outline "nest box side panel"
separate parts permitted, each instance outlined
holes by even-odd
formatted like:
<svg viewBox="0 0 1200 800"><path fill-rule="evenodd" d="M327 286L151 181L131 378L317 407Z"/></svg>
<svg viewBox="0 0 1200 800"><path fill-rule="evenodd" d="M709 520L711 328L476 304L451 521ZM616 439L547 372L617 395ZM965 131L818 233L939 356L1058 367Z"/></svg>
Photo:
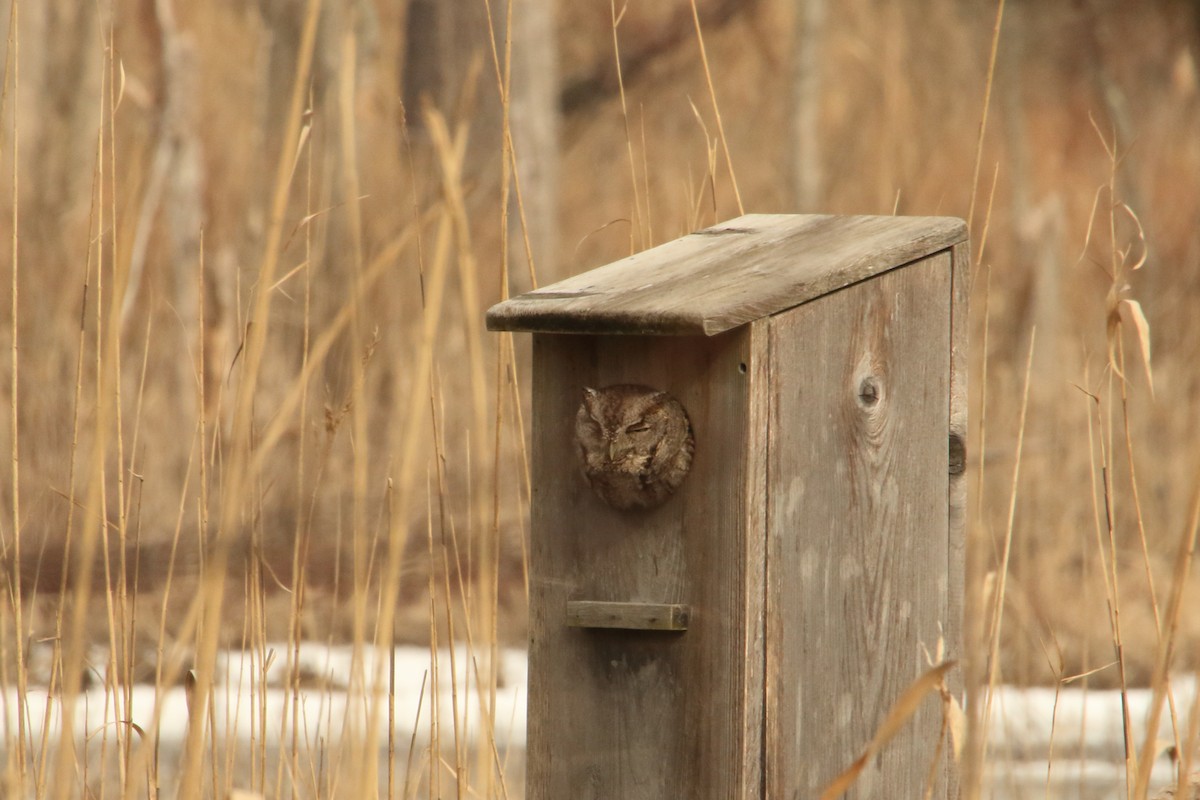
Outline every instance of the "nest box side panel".
<svg viewBox="0 0 1200 800"><path fill-rule="evenodd" d="M719 798L760 796L764 540L764 448L766 420L765 321L717 336L654 337L538 334L534 336L530 652L527 758L528 798ZM672 495L656 508L624 511L609 506L582 476L574 425L585 389L623 384L643 385L671 393L687 411L695 441L690 471ZM637 609L670 609L666 616Z"/></svg>
<svg viewBox="0 0 1200 800"><path fill-rule="evenodd" d="M965 697L965 681L976 687L983 686L984 659L969 654L982 652L981 648L964 645L964 632L967 543L966 539L968 434L968 352L970 277L970 245L965 240L951 248L952 270L951 276L952 290L950 332L949 446L948 453L949 493L948 524L949 576L945 633L947 642L958 643L957 651L964 654L962 668L950 672L948 683L953 697ZM952 760L946 760L947 797L958 797L961 777L969 777L974 766L969 755L960 774ZM978 609L973 609L970 619L982 619ZM976 601L982 595L976 591L973 595ZM968 731L968 740L977 732ZM982 566L976 574L983 575ZM969 704L974 698L966 697Z"/></svg>
<svg viewBox="0 0 1200 800"><path fill-rule="evenodd" d="M949 250L830 294L772 318L770 355L776 382L770 411L766 705L766 797L814 797L861 753L903 690L927 668L944 632L949 632L946 657L956 658L960 591L947 583L961 578L958 553L950 549L948 439L950 434L952 261ZM903 733L867 765L848 797L918 796L925 785L941 731L941 712L936 697L927 699ZM949 745L945 745L935 797L946 797Z"/></svg>

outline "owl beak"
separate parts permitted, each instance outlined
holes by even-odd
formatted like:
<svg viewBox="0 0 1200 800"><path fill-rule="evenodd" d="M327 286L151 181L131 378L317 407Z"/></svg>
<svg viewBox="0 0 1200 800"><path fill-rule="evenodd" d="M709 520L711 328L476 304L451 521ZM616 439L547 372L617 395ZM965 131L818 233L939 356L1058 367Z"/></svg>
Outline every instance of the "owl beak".
<svg viewBox="0 0 1200 800"><path fill-rule="evenodd" d="M616 459L617 447L615 441L610 441L608 444L608 448L609 462L614 463Z"/></svg>

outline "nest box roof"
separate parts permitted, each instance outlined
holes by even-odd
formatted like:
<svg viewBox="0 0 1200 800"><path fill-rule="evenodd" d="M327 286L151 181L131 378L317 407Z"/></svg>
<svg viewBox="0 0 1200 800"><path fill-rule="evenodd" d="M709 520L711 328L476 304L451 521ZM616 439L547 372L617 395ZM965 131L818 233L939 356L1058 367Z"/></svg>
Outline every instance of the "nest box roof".
<svg viewBox="0 0 1200 800"><path fill-rule="evenodd" d="M967 239L967 226L961 219L948 217L857 216L749 214L688 235L621 260L497 304L486 313L489 330L564 333L623 334L714 335L798 305L822 295L946 249Z"/></svg>

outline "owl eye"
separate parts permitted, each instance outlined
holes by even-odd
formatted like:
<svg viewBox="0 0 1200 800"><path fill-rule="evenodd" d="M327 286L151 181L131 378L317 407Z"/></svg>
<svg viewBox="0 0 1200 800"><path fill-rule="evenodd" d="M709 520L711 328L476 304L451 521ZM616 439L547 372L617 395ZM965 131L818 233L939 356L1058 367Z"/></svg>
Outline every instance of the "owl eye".
<svg viewBox="0 0 1200 800"><path fill-rule="evenodd" d="M642 420L630 425L625 429L626 433L637 433L644 432L649 430L649 425L643 420Z"/></svg>

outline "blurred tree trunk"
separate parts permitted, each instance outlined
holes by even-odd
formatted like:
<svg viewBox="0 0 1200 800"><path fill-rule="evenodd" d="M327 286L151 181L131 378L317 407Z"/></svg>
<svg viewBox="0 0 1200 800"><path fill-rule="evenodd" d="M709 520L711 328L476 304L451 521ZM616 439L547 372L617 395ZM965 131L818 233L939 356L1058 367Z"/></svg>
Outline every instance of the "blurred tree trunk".
<svg viewBox="0 0 1200 800"><path fill-rule="evenodd" d="M1045 246L1056 243L1053 226L1056 220L1045 212L1051 205L1038 203L1033 196L1036 190L1025 115L1026 101L1023 90L1026 69L1028 20L1021 2L1006 6L999 50L995 93L1008 164L1005 170L1010 179L1010 215L1014 223L1014 267L1026 277L1024 315L1020 329L1037 331L1030 388L1031 417L1026 430L1029 441L1052 442L1060 424L1050 409L1065 402L1057 350L1060 339L1061 298L1059 291L1059 267L1058 252ZM1039 520L1053 514L1059 489L1044 482L1031 488L1020 512L1026 523L1020 530L1037 530ZM1030 576L1037 567L1040 542L1032 536L1015 535L1010 565L1013 575ZM1006 667L1005 677L1024 685L1036 679L1035 675L1042 665L1031 650L1013 656ZM1023 606L1037 608L1048 602L1036 580L1018 582L1012 591ZM1044 457L1055 449L1031 447L1023 458L1048 470ZM1001 215L1001 210L984 206L982 218ZM981 186L980 197L988 197L989 189Z"/></svg>
<svg viewBox="0 0 1200 800"><path fill-rule="evenodd" d="M491 38L493 34L502 74L504 69L508 0L491 0L492 26L488 21L488 6L481 0L448 3L435 0L408 0L402 84L407 123L413 142L422 147L425 137L422 103L429 102L453 123L469 123L469 145L463 173L477 176L485 165L495 165L502 151L503 116ZM535 269L544 265L551 270L558 248L559 79L554 0L512 0L510 128L515 151L525 226L523 231L514 185L510 208L510 245L512 291L523 291L531 287L529 257Z"/></svg>
<svg viewBox="0 0 1200 800"><path fill-rule="evenodd" d="M792 81L792 128L791 167L794 204L797 211L811 213L819 210L823 199L823 175L819 137L819 126L821 95L821 71L822 49L825 32L826 9L825 0L799 0L794 10Z"/></svg>
<svg viewBox="0 0 1200 800"><path fill-rule="evenodd" d="M408 128L413 135L422 135L425 128L421 112L422 97L436 102L443 97L443 79L441 17L438 0L409 0L405 25L405 45L403 53L404 62L401 66L404 105Z"/></svg>
<svg viewBox="0 0 1200 800"><path fill-rule="evenodd" d="M513 10L512 84L510 91L510 127L517 164L517 177L523 209L524 227L514 188L510 209L510 276L512 289L518 292L530 289L534 280L544 283L566 277L557 264L559 235L558 214L559 164L559 77L554 0L515 0Z"/></svg>
<svg viewBox="0 0 1200 800"><path fill-rule="evenodd" d="M418 142L424 138L424 121L421 114L422 103L427 101L442 112L452 124L469 121L471 142L465 171L470 174L481 153L496 154L500 140L500 105L495 83L487 8L483 0L460 0L454 3L435 0L408 0L404 55L402 70L403 100L410 132ZM506 0L495 0L491 5L498 50L503 58L504 12Z"/></svg>
<svg viewBox="0 0 1200 800"><path fill-rule="evenodd" d="M1033 384L1034 394L1050 392L1050 396L1034 399L1054 403L1060 387L1054 378L1062 373L1062 321L1061 270L1062 201L1056 195L1036 196L1035 168L1030 149L1030 135L1026 120L1027 101L1023 90L1028 79L1023 71L1029 62L1027 40L1029 28L1028 11L1021 3L1013 3L1006 12L996 90L1008 157L1011 192L1011 218L1014 222L1014 244L1019 267L1028 270L1030 294L1027 315L1029 323L1037 329L1037 347L1033 367L1038 378Z"/></svg>
<svg viewBox="0 0 1200 800"><path fill-rule="evenodd" d="M30 174L22 179L22 185L30 187L30 211L21 215L36 240L51 242L75 241L64 235L64 217L69 215L73 222L88 219L96 144L94 136L74 135L81 131L96 131L100 123L100 90L102 78L101 34L98 25L102 11L96 3L67 0L34 3L27 13L22 3L22 15L29 14L28 27L34 37L21 46L22 70L20 95L33 99L33 103L22 103L22 127Z"/></svg>
<svg viewBox="0 0 1200 800"><path fill-rule="evenodd" d="M141 200L129 258L129 281L121 312L121 327L128 329L139 295L146 263L151 260L150 245L155 229L164 229L164 259L174 296L174 305L183 333L180 352L197 353L200 330L200 239L205 220L203 204L206 171L200 134L202 116L197 106L200 96L198 56L193 38L178 27L171 0L156 0L150 14L159 34L160 74L160 96L158 102L157 138L149 178ZM183 419L192 417L193 370L198 366L185 359L176 361L175 392Z"/></svg>

